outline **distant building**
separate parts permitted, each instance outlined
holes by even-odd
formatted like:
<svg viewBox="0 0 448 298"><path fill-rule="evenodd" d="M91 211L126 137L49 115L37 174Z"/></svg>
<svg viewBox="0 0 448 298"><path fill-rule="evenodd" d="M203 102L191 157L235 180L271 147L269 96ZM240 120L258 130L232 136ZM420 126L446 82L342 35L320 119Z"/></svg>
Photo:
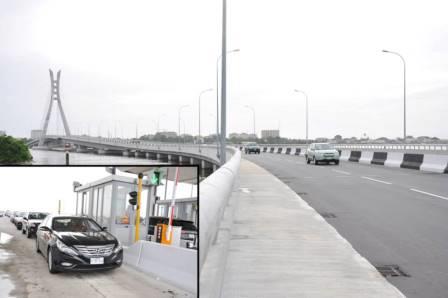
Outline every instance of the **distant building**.
<svg viewBox="0 0 448 298"><path fill-rule="evenodd" d="M270 138L275 138L280 137L280 133L279 130L262 130L261 132L261 136L263 139Z"/></svg>
<svg viewBox="0 0 448 298"><path fill-rule="evenodd" d="M177 133L175 132L170 131L166 131L164 132L158 132L158 135L163 136L165 136L167 138L175 138L177 137Z"/></svg>
<svg viewBox="0 0 448 298"><path fill-rule="evenodd" d="M6 136L6 131L0 130L0 136Z"/></svg>
<svg viewBox="0 0 448 298"><path fill-rule="evenodd" d="M230 135L229 133L229 138L231 138L247 140L256 138L256 135L252 134L242 133L231 133Z"/></svg>
<svg viewBox="0 0 448 298"><path fill-rule="evenodd" d="M31 139L40 139L41 136L43 132L43 130L31 130Z"/></svg>

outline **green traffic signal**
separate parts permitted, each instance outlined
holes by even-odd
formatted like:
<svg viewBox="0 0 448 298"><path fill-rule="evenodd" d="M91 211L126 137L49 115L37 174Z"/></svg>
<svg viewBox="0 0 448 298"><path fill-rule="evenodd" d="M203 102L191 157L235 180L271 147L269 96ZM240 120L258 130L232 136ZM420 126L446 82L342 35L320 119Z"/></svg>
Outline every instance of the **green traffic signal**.
<svg viewBox="0 0 448 298"><path fill-rule="evenodd" d="M160 176L161 172L159 171L155 171L152 173L151 180L151 184L154 185L160 185L160 178L161 178Z"/></svg>

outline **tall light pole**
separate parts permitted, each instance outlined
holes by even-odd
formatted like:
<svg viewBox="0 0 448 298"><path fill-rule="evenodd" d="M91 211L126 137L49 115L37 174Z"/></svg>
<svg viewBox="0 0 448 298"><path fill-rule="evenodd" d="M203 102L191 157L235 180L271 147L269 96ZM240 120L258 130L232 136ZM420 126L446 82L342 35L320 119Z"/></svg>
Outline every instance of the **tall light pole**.
<svg viewBox="0 0 448 298"><path fill-rule="evenodd" d="M309 133L308 126L308 98L307 94L303 91L302 90L294 89L294 91L298 93L302 93L305 97L306 103L306 144L308 144L308 131Z"/></svg>
<svg viewBox="0 0 448 298"><path fill-rule="evenodd" d="M220 162L222 166L226 161L226 86L227 88L226 81L226 49L227 51L226 42L226 0L223 0L222 3L223 4L222 9L222 43L221 56L222 54L221 61L221 122L220 145Z"/></svg>
<svg viewBox="0 0 448 298"><path fill-rule="evenodd" d="M222 54L218 56L216 64L216 113L216 130L217 150L217 157L219 158L220 157L219 150L220 152L219 142L220 144L219 124L219 62L220 62L222 58ZM240 51L240 49L232 49L234 50L227 51L226 54L234 53Z"/></svg>
<svg viewBox="0 0 448 298"><path fill-rule="evenodd" d="M251 110L253 114L253 134L256 140L257 136L256 133L255 118L255 110L252 106L246 105L245 106L245 107Z"/></svg>
<svg viewBox="0 0 448 298"><path fill-rule="evenodd" d="M179 106L178 113L178 138L179 150L181 149L180 144L180 133L181 127L180 129L181 125L181 111L184 107L185 108L189 107L189 105L184 105L180 107Z"/></svg>
<svg viewBox="0 0 448 298"><path fill-rule="evenodd" d="M201 96L205 93L214 90L211 88L203 90L199 95L198 104L198 116L199 120L198 135L198 151L201 152Z"/></svg>
<svg viewBox="0 0 448 298"><path fill-rule="evenodd" d="M404 120L403 136L403 140L406 144L406 135L407 137L406 130L406 65L405 60L403 57L403 56L396 52L386 50L382 50L382 52L396 55L400 57L403 63L404 85L404 115L403 122Z"/></svg>

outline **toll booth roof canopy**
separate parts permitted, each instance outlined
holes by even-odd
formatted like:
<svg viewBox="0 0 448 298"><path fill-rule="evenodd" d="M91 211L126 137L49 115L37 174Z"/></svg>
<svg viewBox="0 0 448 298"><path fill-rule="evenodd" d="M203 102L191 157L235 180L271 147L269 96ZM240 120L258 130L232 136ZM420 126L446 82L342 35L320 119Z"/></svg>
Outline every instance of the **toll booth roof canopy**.
<svg viewBox="0 0 448 298"><path fill-rule="evenodd" d="M111 175L104 178L88 183L82 185L75 188L75 192L80 192L99 185L114 181L124 182L126 183L137 184L137 178L126 177L117 175ZM151 186L150 182L146 179L143 180L143 185L146 186Z"/></svg>
<svg viewBox="0 0 448 298"><path fill-rule="evenodd" d="M169 181L174 181L175 177L176 167L156 167L134 166L127 167L117 167L117 169L121 171L138 175L140 173L146 175L150 172L157 169L163 172L164 179L168 178ZM178 183L198 184L198 167L193 167L179 167L179 178Z"/></svg>

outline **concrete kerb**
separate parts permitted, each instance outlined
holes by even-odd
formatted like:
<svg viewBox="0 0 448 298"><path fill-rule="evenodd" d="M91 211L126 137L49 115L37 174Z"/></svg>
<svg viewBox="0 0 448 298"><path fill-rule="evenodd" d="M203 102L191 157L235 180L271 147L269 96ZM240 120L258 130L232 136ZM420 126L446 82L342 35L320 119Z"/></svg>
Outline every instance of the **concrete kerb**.
<svg viewBox="0 0 448 298"><path fill-rule="evenodd" d="M392 167L400 167L403 160L404 153L402 152L388 152L387 160L384 163L385 166Z"/></svg>
<svg viewBox="0 0 448 298"><path fill-rule="evenodd" d="M373 158L373 151L362 151L361 154L361 156L359 160L359 163L370 164Z"/></svg>

